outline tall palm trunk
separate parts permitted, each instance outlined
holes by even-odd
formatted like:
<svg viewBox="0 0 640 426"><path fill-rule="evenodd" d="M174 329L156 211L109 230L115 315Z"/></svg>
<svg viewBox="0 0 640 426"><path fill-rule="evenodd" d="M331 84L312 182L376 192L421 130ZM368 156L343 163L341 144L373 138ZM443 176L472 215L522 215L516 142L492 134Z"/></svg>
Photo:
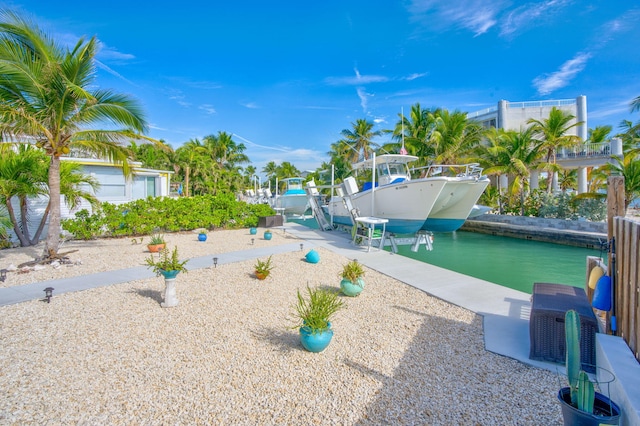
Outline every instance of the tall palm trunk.
<svg viewBox="0 0 640 426"><path fill-rule="evenodd" d="M48 232L45 246L43 256L48 257L52 257L57 256L60 242L60 235L59 235L61 220L60 213L61 209L60 200L61 196L60 187L60 157L54 154L51 157L48 180L49 184L49 219Z"/></svg>

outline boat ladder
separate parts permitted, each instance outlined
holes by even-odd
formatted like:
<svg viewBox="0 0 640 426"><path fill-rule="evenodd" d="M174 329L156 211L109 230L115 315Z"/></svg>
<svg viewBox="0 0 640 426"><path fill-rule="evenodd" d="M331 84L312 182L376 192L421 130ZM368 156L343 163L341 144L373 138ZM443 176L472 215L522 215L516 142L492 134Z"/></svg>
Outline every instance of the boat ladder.
<svg viewBox="0 0 640 426"><path fill-rule="evenodd" d="M309 206L311 207L312 213L320 228L324 231L328 231L333 229L331 225L326 219L322 210L318 202L318 196L319 194L313 182L308 182L305 187L305 191L307 195L308 201Z"/></svg>

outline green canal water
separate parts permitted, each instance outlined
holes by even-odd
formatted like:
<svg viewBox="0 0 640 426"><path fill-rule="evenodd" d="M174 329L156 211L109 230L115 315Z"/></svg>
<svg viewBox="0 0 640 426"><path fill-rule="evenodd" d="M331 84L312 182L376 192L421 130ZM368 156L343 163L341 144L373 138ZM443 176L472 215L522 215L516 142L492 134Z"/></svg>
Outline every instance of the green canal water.
<svg viewBox="0 0 640 426"><path fill-rule="evenodd" d="M551 282L583 287L586 278L586 256L601 256L600 250L591 249L520 239L460 231L450 233L442 233L434 234L433 251L427 251L422 245L417 252L411 252L411 246L398 246L398 254L440 267L531 294L534 282ZM312 228L318 228L314 219L299 221L294 219L293 221Z"/></svg>
<svg viewBox="0 0 640 426"><path fill-rule="evenodd" d="M427 251L423 246L416 252L412 252L409 245L398 247L399 254L437 266L468 275L531 294L534 282L545 282L560 283L583 288L586 277L586 256L600 256L600 250L596 250L528 240L459 231L451 233L434 234L433 251Z"/></svg>

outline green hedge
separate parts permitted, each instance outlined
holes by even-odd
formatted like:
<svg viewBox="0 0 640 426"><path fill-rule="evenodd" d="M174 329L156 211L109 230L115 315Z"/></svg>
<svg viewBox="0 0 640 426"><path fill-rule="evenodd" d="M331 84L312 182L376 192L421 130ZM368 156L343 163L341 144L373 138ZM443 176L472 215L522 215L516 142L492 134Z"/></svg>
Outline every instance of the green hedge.
<svg viewBox="0 0 640 426"><path fill-rule="evenodd" d="M90 214L87 210L80 210L73 219L62 220L62 228L80 239L90 239L103 236L133 236L146 235L156 231L169 232L185 231L200 228L212 229L213 227L230 229L257 226L259 217L273 215L275 210L265 204L249 204L236 200L232 194L172 198L148 198L117 205L109 203L102 203L100 208Z"/></svg>

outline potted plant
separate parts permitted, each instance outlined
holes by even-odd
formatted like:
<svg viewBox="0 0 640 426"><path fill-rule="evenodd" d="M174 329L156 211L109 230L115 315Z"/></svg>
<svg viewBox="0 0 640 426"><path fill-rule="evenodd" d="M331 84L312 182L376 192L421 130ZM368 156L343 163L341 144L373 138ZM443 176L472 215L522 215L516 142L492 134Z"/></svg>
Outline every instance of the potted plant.
<svg viewBox="0 0 640 426"><path fill-rule="evenodd" d="M207 233L205 229L201 228L197 230L198 234L198 240L202 242L206 241L207 239Z"/></svg>
<svg viewBox="0 0 640 426"><path fill-rule="evenodd" d="M163 234L155 233L157 234L152 234L150 237L150 241L147 246L148 250L153 253L157 253L158 252L166 247L166 242L164 238Z"/></svg>
<svg viewBox="0 0 640 426"><path fill-rule="evenodd" d="M255 270L255 274L258 279L263 280L269 276L270 272L274 267L272 263L272 256L268 256L270 257L265 261L257 259L255 266L254 265Z"/></svg>
<svg viewBox="0 0 640 426"><path fill-rule="evenodd" d="M250 235L256 235L257 233L257 228L255 227L250 227Z"/></svg>
<svg viewBox="0 0 640 426"><path fill-rule="evenodd" d="M320 352L326 348L332 340L333 334L332 325L330 321L333 315L343 307L343 301L339 299L337 291L317 287L311 288L307 286L308 298L303 297L299 289L297 291L297 302L295 306L294 316L297 320L294 327L299 329L301 345L310 352Z"/></svg>
<svg viewBox="0 0 640 426"><path fill-rule="evenodd" d="M164 302L160 303L162 307L172 307L178 305L178 300L176 296L175 279L179 272L186 272L187 270L185 266L188 260L180 261L178 255L178 249L176 246L170 255L167 248L162 249L158 258L156 260L152 255L144 260L146 264L157 276L163 275L165 279L165 290L163 296Z"/></svg>
<svg viewBox="0 0 640 426"><path fill-rule="evenodd" d="M264 233L264 239L267 240L271 240L272 238L272 232L270 230L266 230Z"/></svg>
<svg viewBox="0 0 640 426"><path fill-rule="evenodd" d="M352 297L359 295L362 291L364 289L365 283L362 277L364 276L365 272L361 264L355 259L344 265L341 275L342 279L340 285L342 292L346 295Z"/></svg>
<svg viewBox="0 0 640 426"><path fill-rule="evenodd" d="M574 310L570 310L565 313L566 367L569 386L560 389L557 396L561 406L565 425L611 425L619 423L620 409L617 404L610 400L607 396L595 391L593 383L586 372L581 370L580 349L580 321L579 314Z"/></svg>

